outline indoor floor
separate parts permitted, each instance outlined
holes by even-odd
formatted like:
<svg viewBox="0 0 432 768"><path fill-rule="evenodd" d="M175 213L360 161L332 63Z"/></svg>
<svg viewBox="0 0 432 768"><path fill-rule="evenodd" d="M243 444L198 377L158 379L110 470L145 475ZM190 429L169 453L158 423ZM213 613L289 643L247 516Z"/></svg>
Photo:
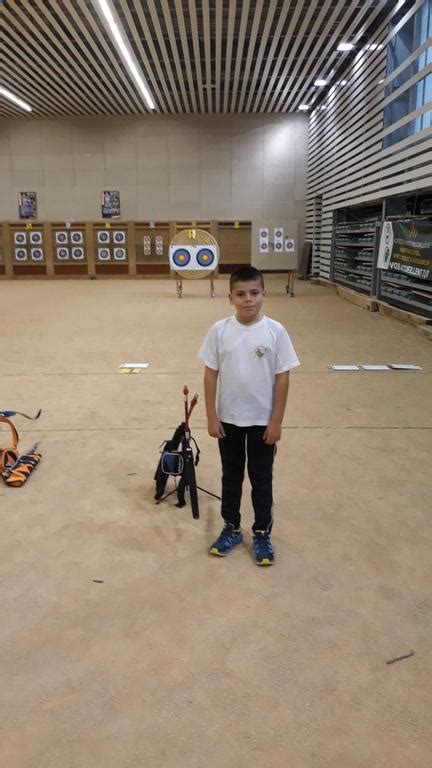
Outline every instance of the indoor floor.
<svg viewBox="0 0 432 768"><path fill-rule="evenodd" d="M275 567L257 568L251 556L251 508L247 481L243 501L244 544L226 559L209 556L207 548L221 527L217 499L200 493L201 519L193 521L189 505L178 510L172 497L157 506L153 499L158 449L183 418L182 385L201 395L190 424L201 451L197 474L199 486L220 493L218 444L206 433L201 364L195 354L210 324L230 313L227 277L219 277L211 300L208 280L186 281L182 300L177 298L172 279L32 280L1 281L0 408L43 413L36 423L16 417L23 452L39 439L43 461L21 490L0 486L1 531L0 546L1 743L0 765L6 768L424 768L430 765L432 724L431 553L432 345L414 327L343 301L329 288L296 281L294 299L285 293L286 277L268 278L265 312L286 325L302 364L292 374L284 427L275 465ZM329 364L416 363L423 371L333 372ZM150 363L141 374L120 374L117 366L126 361Z"/></svg>

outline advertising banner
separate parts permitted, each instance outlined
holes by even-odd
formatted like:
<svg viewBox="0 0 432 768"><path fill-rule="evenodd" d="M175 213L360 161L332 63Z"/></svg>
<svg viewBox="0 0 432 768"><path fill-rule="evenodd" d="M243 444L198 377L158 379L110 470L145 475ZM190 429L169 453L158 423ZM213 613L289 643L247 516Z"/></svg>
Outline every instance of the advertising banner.
<svg viewBox="0 0 432 768"><path fill-rule="evenodd" d="M407 219L395 221L384 221L380 242L377 264L378 268L402 273L418 279L427 280L432 280L432 221L428 219Z"/></svg>

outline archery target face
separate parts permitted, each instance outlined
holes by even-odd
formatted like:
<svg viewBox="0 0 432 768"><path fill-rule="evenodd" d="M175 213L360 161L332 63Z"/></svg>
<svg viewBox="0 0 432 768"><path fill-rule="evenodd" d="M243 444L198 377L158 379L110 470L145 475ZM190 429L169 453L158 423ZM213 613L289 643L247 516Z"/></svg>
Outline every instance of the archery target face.
<svg viewBox="0 0 432 768"><path fill-rule="evenodd" d="M62 244L66 244L68 241L68 233L64 231L58 231L60 232L56 232L55 239L57 244L62 245Z"/></svg>
<svg viewBox="0 0 432 768"><path fill-rule="evenodd" d="M71 242L78 245L83 243L83 233L78 231L73 231L70 236Z"/></svg>
<svg viewBox="0 0 432 768"><path fill-rule="evenodd" d="M58 247L56 250L56 255L57 259L61 261L70 259L69 258L69 249L65 247Z"/></svg>
<svg viewBox="0 0 432 768"><path fill-rule="evenodd" d="M31 248L31 257L33 261L43 261L43 250L40 248Z"/></svg>
<svg viewBox="0 0 432 768"><path fill-rule="evenodd" d="M189 266L191 259L190 253L187 248L178 247L173 250L172 255L170 252L170 259L175 269L182 268Z"/></svg>
<svg viewBox="0 0 432 768"><path fill-rule="evenodd" d="M110 239L110 235L109 231L105 230L104 230L97 232L97 239L99 243L109 243Z"/></svg>
<svg viewBox="0 0 432 768"><path fill-rule="evenodd" d="M75 260L83 260L84 258L84 248L80 247L76 247L72 248L72 258Z"/></svg>
<svg viewBox="0 0 432 768"><path fill-rule="evenodd" d="M114 251L114 260L119 261L125 261L126 259L126 249L124 248L115 248Z"/></svg>
<svg viewBox="0 0 432 768"><path fill-rule="evenodd" d="M126 233L123 231L115 231L113 235L113 239L115 243L122 244L126 242Z"/></svg>
<svg viewBox="0 0 432 768"><path fill-rule="evenodd" d="M214 252L207 247L203 247L197 252L196 256L196 260L199 266L205 268L213 268L213 264L215 260L215 256Z"/></svg>
<svg viewBox="0 0 432 768"><path fill-rule="evenodd" d="M276 227L273 232L274 240L274 251L277 253L282 253L284 246L284 233L282 227Z"/></svg>
<svg viewBox="0 0 432 768"><path fill-rule="evenodd" d="M155 237L155 245L156 255L158 255L162 256L163 254L163 237L159 235Z"/></svg>
<svg viewBox="0 0 432 768"><path fill-rule="evenodd" d="M143 238L143 243L144 255L151 255L151 240L150 236L145 235Z"/></svg>
<svg viewBox="0 0 432 768"><path fill-rule="evenodd" d="M24 232L15 232L14 237L14 241L16 245L21 245L26 243L26 233Z"/></svg>
<svg viewBox="0 0 432 768"><path fill-rule="evenodd" d="M30 242L35 245L40 245L42 242L42 233L38 231L34 231L30 232Z"/></svg>
<svg viewBox="0 0 432 768"><path fill-rule="evenodd" d="M195 245L179 246L171 245L169 250L170 266L172 270L177 271L182 269L193 270L213 270L217 267L218 259L218 249L216 245L200 246Z"/></svg>
<svg viewBox="0 0 432 768"><path fill-rule="evenodd" d="M98 248L98 257L99 261L109 261L111 257L110 254L110 250L107 248Z"/></svg>
<svg viewBox="0 0 432 768"><path fill-rule="evenodd" d="M15 260L18 261L27 261L27 252L25 248L15 248Z"/></svg>

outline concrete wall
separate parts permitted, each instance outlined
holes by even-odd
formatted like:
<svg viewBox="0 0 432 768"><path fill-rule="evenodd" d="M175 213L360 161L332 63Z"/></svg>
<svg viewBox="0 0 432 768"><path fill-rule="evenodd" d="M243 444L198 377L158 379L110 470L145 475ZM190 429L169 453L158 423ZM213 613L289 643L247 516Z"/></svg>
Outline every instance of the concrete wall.
<svg viewBox="0 0 432 768"><path fill-rule="evenodd" d="M264 219L297 220L303 233L305 215L306 181L307 117L300 114L287 115L235 115L119 116L80 118L25 118L1 120L0 125L0 221L18 219L17 194L21 191L36 191L38 196L38 218L44 220L91 220L101 218L101 190L120 190L122 219L131 220L171 220L249 219L259 223Z"/></svg>

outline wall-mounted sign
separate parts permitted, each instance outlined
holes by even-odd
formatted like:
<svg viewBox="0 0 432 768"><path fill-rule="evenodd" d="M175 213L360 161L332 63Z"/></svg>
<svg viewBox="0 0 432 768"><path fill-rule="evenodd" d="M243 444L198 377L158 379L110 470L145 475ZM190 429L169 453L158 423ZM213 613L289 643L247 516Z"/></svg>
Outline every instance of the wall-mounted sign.
<svg viewBox="0 0 432 768"><path fill-rule="evenodd" d="M37 218L37 192L20 192L18 196L19 218L22 219Z"/></svg>
<svg viewBox="0 0 432 768"><path fill-rule="evenodd" d="M120 195L119 191L102 191L102 217L110 219L111 218L120 218Z"/></svg>

